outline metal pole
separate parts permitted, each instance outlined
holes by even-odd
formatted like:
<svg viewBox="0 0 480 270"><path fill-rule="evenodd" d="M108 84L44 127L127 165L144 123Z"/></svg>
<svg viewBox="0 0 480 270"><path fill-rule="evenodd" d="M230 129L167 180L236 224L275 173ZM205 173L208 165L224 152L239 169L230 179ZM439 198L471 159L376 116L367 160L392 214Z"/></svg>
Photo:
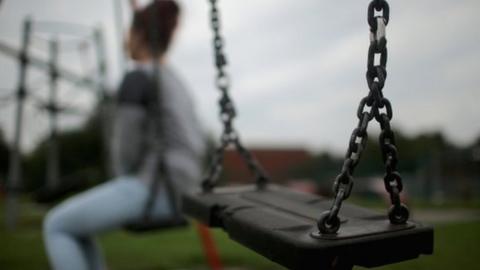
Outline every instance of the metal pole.
<svg viewBox="0 0 480 270"><path fill-rule="evenodd" d="M81 86L88 89L96 89L96 82L87 76L83 77L67 69L57 67L58 74L63 80L68 81L74 84L74 85ZM49 70L49 63L45 60L30 53L28 59L30 67L35 67L39 69L45 70ZM16 58L21 58L21 51L9 45L2 41L0 41L0 52L8 56Z"/></svg>
<svg viewBox="0 0 480 270"><path fill-rule="evenodd" d="M104 38L101 30L100 29L96 29L94 33L94 37L96 52L97 59L98 79L98 85L97 90L98 88L99 96L100 98L104 98L107 94L106 89L106 84L107 64L105 55L105 47Z"/></svg>
<svg viewBox="0 0 480 270"><path fill-rule="evenodd" d="M34 32L37 33L60 34L67 35L74 37L78 37L81 39L90 39L93 33L91 27L85 25L68 22L54 21L43 21L35 20L34 28Z"/></svg>
<svg viewBox="0 0 480 270"><path fill-rule="evenodd" d="M109 141L111 137L111 123L112 103L108 94L106 87L107 65L105 54L105 47L104 38L100 29L96 29L94 36L95 40L96 54L97 58L98 78L98 83L99 107L101 122L103 151L104 157L105 171L108 177L112 175L112 169L110 161L110 147Z"/></svg>
<svg viewBox="0 0 480 270"><path fill-rule="evenodd" d="M31 35L31 27L32 23L31 18L26 18L24 22L23 28L22 47L18 58L19 60L19 77L17 93L17 100L16 117L14 131L13 144L10 151L9 167L7 189L6 216L5 214L6 220L5 220L7 229L14 230L16 225L17 216L19 213L17 202L17 194L22 182L21 169L21 163L20 148L22 132L23 112L24 103L27 93L26 84L27 68L29 59L27 53Z"/></svg>
<svg viewBox="0 0 480 270"><path fill-rule="evenodd" d="M49 45L50 65L49 71L50 83L49 101L46 107L49 115L50 136L48 145L47 168L46 176L47 184L47 190L55 190L59 185L59 156L58 145L57 130L58 126L57 123L59 110L57 102L58 78L59 77L57 69L58 55L58 41L55 39L51 40Z"/></svg>
<svg viewBox="0 0 480 270"><path fill-rule="evenodd" d="M122 1L120 0L113 0L114 8L115 29L116 29L119 47L118 51L119 53L119 62L120 70L122 73L126 71L126 65L127 61L123 45L125 41L124 39L123 30L124 32L123 25L123 12Z"/></svg>

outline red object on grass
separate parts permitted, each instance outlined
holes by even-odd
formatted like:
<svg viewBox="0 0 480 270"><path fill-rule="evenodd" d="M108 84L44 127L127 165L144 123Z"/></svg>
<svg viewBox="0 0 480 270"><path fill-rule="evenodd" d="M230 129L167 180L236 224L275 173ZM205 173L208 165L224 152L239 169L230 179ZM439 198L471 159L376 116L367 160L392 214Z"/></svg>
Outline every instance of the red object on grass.
<svg viewBox="0 0 480 270"><path fill-rule="evenodd" d="M207 259L207 262L209 266L212 270L222 270L223 268L217 249L209 228L202 224L198 223L196 223L196 225L203 247L204 252Z"/></svg>

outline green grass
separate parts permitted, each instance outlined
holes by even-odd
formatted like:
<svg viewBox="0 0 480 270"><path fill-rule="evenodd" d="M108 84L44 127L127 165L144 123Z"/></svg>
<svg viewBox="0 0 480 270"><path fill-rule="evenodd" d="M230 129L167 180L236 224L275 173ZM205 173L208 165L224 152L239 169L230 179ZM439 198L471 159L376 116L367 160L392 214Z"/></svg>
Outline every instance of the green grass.
<svg viewBox="0 0 480 270"><path fill-rule="evenodd" d="M123 232L119 232L108 235L102 239L109 264L114 269L167 269L190 268L205 268L206 262L196 230L192 227L187 229L174 230L142 236L128 234ZM276 269L280 268L273 263L236 243L232 241L221 230L213 230L213 235L224 265L248 267L252 269Z"/></svg>
<svg viewBox="0 0 480 270"><path fill-rule="evenodd" d="M161 232L137 235L119 231L104 235L100 239L110 269L130 270L149 269L205 268L206 263L196 231L193 227L188 228L171 230ZM22 228L12 233L0 229L0 269L48 269L48 267L40 230L31 228L27 229ZM222 232L214 229L213 234L222 258L222 262L226 265L243 266L249 266L254 269L278 269L276 265L260 256L232 241Z"/></svg>
<svg viewBox="0 0 480 270"><path fill-rule="evenodd" d="M157 233L141 235L134 235L121 231L110 233L100 238L109 266L111 270L118 270L177 269L207 269L205 261L197 234L193 227L184 229L171 230ZM423 256L418 259L387 266L378 269L406 269L410 270L421 269L479 269L476 259L480 250L480 221L474 222L439 225L435 227L435 254L431 256ZM14 232L7 232L0 226L0 269L12 270L49 269L44 251L40 228L41 216L41 211L27 210L22 218L19 228ZM243 267L250 269L283 269L277 265L232 241L221 231L215 230L213 234L222 257L222 262L227 266ZM0 204L0 214L4 213Z"/></svg>
<svg viewBox="0 0 480 270"><path fill-rule="evenodd" d="M418 259L379 268L385 270L390 269L395 270L406 269L410 270L431 269L480 269L479 265L476 259L480 252L480 221L467 223L443 225L435 227L434 246L434 255L430 256L423 256Z"/></svg>
<svg viewBox="0 0 480 270"><path fill-rule="evenodd" d="M426 209L433 210L440 209L438 210L453 209L474 209L472 210L480 209L480 199L476 198L468 201L460 200L448 200L444 202L436 204L429 202L425 200L418 199L410 200L407 203L408 207L414 209ZM359 197L354 195L346 202L369 208L382 209L386 209L389 207L390 203L386 201L379 197Z"/></svg>

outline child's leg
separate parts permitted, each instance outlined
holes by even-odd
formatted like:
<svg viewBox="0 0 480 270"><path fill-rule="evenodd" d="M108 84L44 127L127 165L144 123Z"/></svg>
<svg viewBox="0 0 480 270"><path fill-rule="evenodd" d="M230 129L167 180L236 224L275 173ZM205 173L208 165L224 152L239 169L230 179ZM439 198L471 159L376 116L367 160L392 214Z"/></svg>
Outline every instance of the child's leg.
<svg viewBox="0 0 480 270"><path fill-rule="evenodd" d="M64 202L50 211L45 219L44 226L44 235L47 252L53 269L76 269L80 270L93 269L105 269L102 257L94 241L93 236L98 233L118 228L141 217L145 204L148 192L147 186L136 179L130 178L122 178L109 182L80 194Z"/></svg>

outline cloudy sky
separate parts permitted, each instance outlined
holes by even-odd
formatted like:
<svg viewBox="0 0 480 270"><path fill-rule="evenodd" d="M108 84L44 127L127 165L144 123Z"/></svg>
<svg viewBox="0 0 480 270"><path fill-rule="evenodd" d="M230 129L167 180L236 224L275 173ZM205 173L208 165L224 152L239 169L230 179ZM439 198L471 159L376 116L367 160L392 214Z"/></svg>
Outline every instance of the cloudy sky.
<svg viewBox="0 0 480 270"><path fill-rule="evenodd" d="M358 102L368 92L365 80L368 29L366 18L367 0L332 1L312 0L222 0L220 4L233 85L232 93L240 113L237 124L245 141L251 145L296 147L300 146L315 150L344 151L352 129L356 123L355 113ZM479 0L391 1L391 20L387 30L389 54L387 69L389 73L384 93L392 102L394 109L393 125L409 135L438 130L459 145L469 144L480 135L480 20L478 15L480 4ZM37 21L60 21L101 27L106 35L109 69L109 84L113 89L122 75L118 39L115 32L114 1L122 1L124 8L124 26L128 25L129 14L127 1L119 0L14 0L5 0L0 7L0 40L18 47L22 19L29 14ZM211 36L208 26L208 1L194 0L183 0L182 28L177 37L169 61L182 77L197 101L197 109L204 126L211 133L219 132L216 104L218 96L213 86L214 71L212 67ZM29 105L25 124L27 131L23 144L27 148L46 131L47 120ZM93 53L87 49L82 55L66 47L61 64L81 73L89 71L94 62ZM17 63L0 54L0 96L5 94L17 84ZM93 102L92 94L62 82L61 98L64 103L73 104L88 110ZM46 96L45 78L41 72L31 71L29 84L35 88L38 96ZM11 138L13 105L1 109L0 125ZM62 125L66 127L81 123L82 117L69 116L62 119ZM44 54L46 46L40 35L34 42L37 54Z"/></svg>

